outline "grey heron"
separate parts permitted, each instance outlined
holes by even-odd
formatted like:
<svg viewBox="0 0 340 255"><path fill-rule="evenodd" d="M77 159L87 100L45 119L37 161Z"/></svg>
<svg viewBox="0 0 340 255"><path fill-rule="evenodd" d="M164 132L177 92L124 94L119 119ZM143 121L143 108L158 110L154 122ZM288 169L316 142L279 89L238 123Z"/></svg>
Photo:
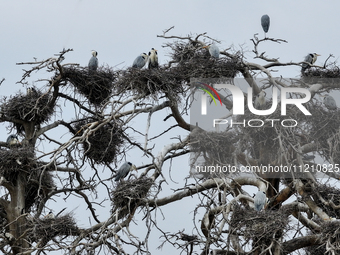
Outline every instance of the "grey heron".
<svg viewBox="0 0 340 255"><path fill-rule="evenodd" d="M321 97L323 97L323 102L327 109L328 108L330 110L335 110L337 109L336 102L333 97L327 94Z"/></svg>
<svg viewBox="0 0 340 255"><path fill-rule="evenodd" d="M270 19L268 15L266 14L262 16L261 19L261 25L265 33L267 33L269 29L270 23Z"/></svg>
<svg viewBox="0 0 340 255"><path fill-rule="evenodd" d="M139 55L134 61L132 67L136 68L140 68L145 67L143 66L147 63L148 59L148 55L145 53L143 53Z"/></svg>
<svg viewBox="0 0 340 255"><path fill-rule="evenodd" d="M266 101L265 99L266 93L265 91L260 91L260 93L256 95L255 102L255 108L258 109L263 109L264 105L265 107Z"/></svg>
<svg viewBox="0 0 340 255"><path fill-rule="evenodd" d="M319 54L315 53L311 53L309 54L305 57L304 62L307 62L307 63L306 63L302 63L301 73L302 71L303 73L306 69L310 68L310 66L311 64L312 65L316 62L318 56L320 56ZM310 64L309 66L308 64L307 64L308 63Z"/></svg>
<svg viewBox="0 0 340 255"><path fill-rule="evenodd" d="M207 46L202 47L204 48L208 48L210 55L214 58L219 58L220 52L220 51L218 47L215 43L213 43Z"/></svg>
<svg viewBox="0 0 340 255"><path fill-rule="evenodd" d="M149 61L148 68L150 69L154 68L158 68L159 64L158 63L158 57L157 50L156 50L153 48L152 48L148 55L149 55Z"/></svg>
<svg viewBox="0 0 340 255"><path fill-rule="evenodd" d="M266 203L266 193L263 191L258 191L255 196L254 199L254 206L256 211L261 211L264 207Z"/></svg>
<svg viewBox="0 0 340 255"><path fill-rule="evenodd" d="M131 171L136 170L137 172L137 169L135 165L130 162L125 162L119 169L115 177L115 181L118 181L125 178L128 174Z"/></svg>
<svg viewBox="0 0 340 255"><path fill-rule="evenodd" d="M46 219L54 219L55 217L52 211L51 211L46 215L43 217Z"/></svg>
<svg viewBox="0 0 340 255"><path fill-rule="evenodd" d="M94 71L96 71L98 67L98 61L97 57L98 53L97 52L93 50L92 52L92 56L90 60L89 61L88 66L89 70Z"/></svg>
<svg viewBox="0 0 340 255"><path fill-rule="evenodd" d="M6 141L9 146L17 145L21 143L19 141L17 135L12 134L8 136L7 141Z"/></svg>

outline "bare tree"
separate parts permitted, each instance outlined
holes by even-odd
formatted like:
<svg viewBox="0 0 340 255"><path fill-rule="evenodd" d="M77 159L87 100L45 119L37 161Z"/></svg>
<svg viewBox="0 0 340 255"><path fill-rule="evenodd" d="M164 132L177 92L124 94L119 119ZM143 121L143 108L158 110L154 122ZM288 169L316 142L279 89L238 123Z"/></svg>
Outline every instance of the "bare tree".
<svg viewBox="0 0 340 255"><path fill-rule="evenodd" d="M38 80L45 85L1 99L0 120L21 138L21 144L11 145L1 141L0 173L1 179L0 217L2 226L0 250L5 254L46 254L52 251L60 251L66 254L149 254L150 232L159 232L164 241L160 248L167 244L175 247L179 254L293 254L298 252L312 254L339 254L340 192L332 180L339 180L339 111L326 109L317 98L322 93L339 89L339 69L334 63L311 67L302 73L300 79L274 78L273 69L300 65L304 62L281 63L278 57L268 57L265 52L259 53L260 42L287 43L281 39L268 38L260 39L256 35L252 38L254 58L263 60L265 64L249 62L242 51L236 51L231 48L223 50L219 59L211 58L204 46L215 40L204 34L183 36L170 36L171 28L158 36L167 42L163 45L171 53L171 61L157 69L135 69L117 70L101 66L95 72L66 61L70 49L62 51L54 57L45 60L18 64L29 66L19 83L29 86L28 79L33 72L49 71L52 77ZM298 108L288 107L289 119L299 119L299 125L289 128L280 125L274 126L265 125L256 129L243 126L229 127L220 132L204 130L199 124L189 123L187 119L195 92L199 85L192 86L192 80L214 78L221 82L233 83L235 77L243 77L255 96L271 88L307 88L313 98L304 106L312 113L312 117L303 115ZM246 175L223 173L196 173L188 169L186 181L170 195L163 192L163 186L171 187L172 181L165 172L172 171L172 163L190 157L192 167L200 160L207 165L231 165L236 168L287 165L305 170L313 168L323 170L324 178L319 180L313 172L301 175L287 174L277 177L261 172ZM176 206L176 202L184 198L197 199L193 222L187 222L186 231L181 225L174 234L156 223L164 205ZM80 197L91 213L91 227L80 227L72 212L64 208L45 218L48 201L60 198L69 201L72 195ZM113 181L117 167L128 158L129 152L142 157L148 163L137 165L138 173L117 183ZM254 211L253 196L246 190L249 185L265 191L268 201L261 212ZM130 224L139 214L146 221L144 234L136 236L130 229ZM232 114L233 101L220 90L215 95ZM96 208L105 205L110 216L104 219L96 213ZM324 164L318 164L303 156L312 151ZM265 120L264 116L256 116L246 108L244 118ZM155 114L163 117L165 129L159 131L159 122L152 119ZM278 109L266 118L283 120ZM260 74L266 77L263 87L255 78ZM184 134L169 140L173 131ZM110 199L110 207L105 200L95 200L96 196ZM151 137L151 128L158 130L158 135ZM145 131L141 130L139 119L144 120ZM292 98L300 97L300 93L290 93ZM204 216L197 212L204 208ZM58 133L66 134L60 140ZM105 190L105 194L99 194L99 189Z"/></svg>

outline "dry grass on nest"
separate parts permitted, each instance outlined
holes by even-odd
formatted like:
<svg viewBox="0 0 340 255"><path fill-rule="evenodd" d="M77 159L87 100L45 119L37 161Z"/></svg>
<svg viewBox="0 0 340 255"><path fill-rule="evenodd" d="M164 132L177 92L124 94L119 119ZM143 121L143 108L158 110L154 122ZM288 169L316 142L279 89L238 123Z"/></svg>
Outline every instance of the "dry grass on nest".
<svg viewBox="0 0 340 255"><path fill-rule="evenodd" d="M92 160L97 164L112 163L116 158L119 153L120 148L124 141L123 138L124 134L122 129L120 125L113 121L102 126L93 133L88 138L88 142L84 140L83 144L86 157ZM77 122L74 126L74 130L78 131L77 135L82 135L88 124L99 120L97 120L90 118L86 120Z"/></svg>
<svg viewBox="0 0 340 255"><path fill-rule="evenodd" d="M163 68L155 69L143 69L131 68L124 72L124 76L120 77L120 78L115 85L119 93L123 93L128 90L132 91L136 94L147 95L160 93L164 93L175 97L184 92L183 85L183 78L181 74L170 71Z"/></svg>
<svg viewBox="0 0 340 255"><path fill-rule="evenodd" d="M32 219L27 222L28 226L26 226L32 230L28 232L28 239L32 242L38 242L40 241L45 244L54 237L59 236L72 236L79 235L80 231L76 225L74 218L69 214L65 214L67 215L56 217L53 219Z"/></svg>
<svg viewBox="0 0 340 255"><path fill-rule="evenodd" d="M5 98L1 99L1 111L7 119L14 119L23 120L29 122L33 122L37 125L41 124L48 121L54 112L54 108L55 104L50 104L52 97L49 93L43 93L35 88L35 91L28 94L24 94L20 92L8 100ZM22 132L23 128L21 124L15 124L18 133Z"/></svg>
<svg viewBox="0 0 340 255"><path fill-rule="evenodd" d="M232 216L230 222L230 228L236 233L243 236L248 243L251 240L257 243L253 243L253 246L264 244L270 244L273 240L274 235L278 238L282 235L283 231L287 230L288 226L289 220L288 218L289 214L281 210L275 211L267 210L258 212L253 209L249 210L238 205L235 205Z"/></svg>
<svg viewBox="0 0 340 255"><path fill-rule="evenodd" d="M190 135L190 147L192 152L197 155L204 155L205 159L205 165L213 165L220 164L227 165L233 163L233 155L234 149L233 144L237 142L238 139L235 133L230 131L216 132L208 132L203 131L199 132L192 132Z"/></svg>
<svg viewBox="0 0 340 255"><path fill-rule="evenodd" d="M116 189L113 190L111 194L112 200L112 207L116 209L113 210L125 208L121 213L120 211L121 215L125 215L134 210L134 208L139 204L140 200L148 196L151 187L153 183L152 178L138 178L140 179L129 180L125 180L118 183Z"/></svg>
<svg viewBox="0 0 340 255"><path fill-rule="evenodd" d="M89 71L88 68L70 67L63 70L63 74L67 81L68 81L83 95L88 99L90 103L95 105L99 105L107 101L111 95L114 84L117 77L116 73L110 68L98 68L97 71Z"/></svg>

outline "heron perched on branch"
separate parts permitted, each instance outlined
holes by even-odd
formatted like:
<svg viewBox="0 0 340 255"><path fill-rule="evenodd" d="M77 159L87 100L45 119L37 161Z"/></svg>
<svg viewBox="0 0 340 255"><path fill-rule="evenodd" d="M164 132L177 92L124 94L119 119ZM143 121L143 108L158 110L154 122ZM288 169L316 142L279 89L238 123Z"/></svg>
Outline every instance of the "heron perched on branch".
<svg viewBox="0 0 340 255"><path fill-rule="evenodd" d="M254 199L254 206L256 211L261 211L264 207L266 203L266 193L263 191L258 191L255 196Z"/></svg>
<svg viewBox="0 0 340 255"><path fill-rule="evenodd" d="M12 134L8 136L7 141L6 141L9 146L17 145L21 143L19 141L17 135Z"/></svg>
<svg viewBox="0 0 340 255"><path fill-rule="evenodd" d="M139 55L134 61L132 67L136 68L140 68L139 69L143 67L145 67L143 66L147 63L148 59L148 55L145 53L143 53Z"/></svg>
<svg viewBox="0 0 340 255"><path fill-rule="evenodd" d="M149 61L148 68L150 69L154 68L158 68L159 64L158 65L158 60L157 49L156 51L153 47L149 53Z"/></svg>
<svg viewBox="0 0 340 255"><path fill-rule="evenodd" d="M220 52L219 48L218 47L215 43L202 47L204 48L208 48L209 50L210 55L214 58L219 58Z"/></svg>
<svg viewBox="0 0 340 255"><path fill-rule="evenodd" d="M315 53L311 53L309 54L305 57L304 62L308 62L307 63L303 63L302 66L301 72L303 72L307 69L311 67L309 66L312 65L316 62L318 56L320 56L319 54ZM310 64L307 64L308 63Z"/></svg>
<svg viewBox="0 0 340 255"><path fill-rule="evenodd" d="M268 32L270 24L270 19L268 15L266 14L262 16L261 19L261 24L264 31L266 33Z"/></svg>
<svg viewBox="0 0 340 255"><path fill-rule="evenodd" d="M327 109L328 108L330 110L335 110L337 109L336 102L333 97L327 94L321 97L323 97L323 102Z"/></svg>
<svg viewBox="0 0 340 255"><path fill-rule="evenodd" d="M264 105L265 107L266 101L265 99L266 93L265 91L261 91L260 93L256 95L255 102L255 108L258 109L263 109Z"/></svg>
<svg viewBox="0 0 340 255"><path fill-rule="evenodd" d="M125 162L119 169L115 177L115 181L118 181L125 178L128 174L131 171L136 170L137 172L137 169L135 165L130 162Z"/></svg>
<svg viewBox="0 0 340 255"><path fill-rule="evenodd" d="M90 71L96 71L98 67L98 61L97 57L98 53L97 52L93 50L92 52L92 56L90 60L89 59L88 67Z"/></svg>

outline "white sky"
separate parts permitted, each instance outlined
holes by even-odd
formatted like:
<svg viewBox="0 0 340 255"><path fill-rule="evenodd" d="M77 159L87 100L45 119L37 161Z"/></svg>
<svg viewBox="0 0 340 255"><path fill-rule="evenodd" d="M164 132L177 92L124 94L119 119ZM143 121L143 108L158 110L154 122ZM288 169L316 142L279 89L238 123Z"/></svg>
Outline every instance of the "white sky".
<svg viewBox="0 0 340 255"><path fill-rule="evenodd" d="M15 83L21 79L23 66L16 66L18 62L34 61L33 56L40 60L50 57L64 48L73 48L73 52L67 54L64 62L77 63L86 66L91 56L91 50L97 50L100 64L106 64L120 69L128 67L140 53L149 51L152 47L158 50L160 64L165 64L169 60L167 50L161 47L165 40L156 36L169 27L176 26L169 34L186 36L186 34L207 32L209 36L221 40L220 49L232 47L236 50L243 50L249 62L264 63L253 58L251 39L256 32L261 38L264 34L260 24L260 19L263 14L269 14L271 21L268 36L287 40L288 43L277 44L266 42L259 48L271 57L280 57L280 61L302 61L306 54L313 52L321 54L316 63L322 66L329 53L333 54L336 61L340 55L339 38L338 32L340 1L272 1L205 1L201 0L181 1L71 1L67 0L49 1L8 1L2 0L1 4L0 27L1 40L0 78L6 79L0 88L0 96L9 96L19 90L26 91L20 84ZM192 201L188 198L176 203L177 208L167 214L164 222L160 219L157 223L167 226L165 230L176 232L185 228L185 221L191 221L185 232L190 235L194 208L197 201ZM160 233L155 231L153 243L149 243L152 254L179 254L168 246L161 251L155 249L160 243L158 239ZM187 160L183 160L182 164L175 165L172 176L175 180L181 183L187 172ZM273 76L298 77L300 73L299 66L281 69ZM137 165L148 162L146 158L134 159ZM38 78L49 78L51 74L38 73ZM155 121L164 119L162 114L153 116ZM170 188L178 188L182 185L176 185L170 181ZM9 134L5 133L0 139L4 142ZM89 223L86 218L82 222L83 227ZM1 124L0 129L5 131L6 124ZM76 215L80 220L82 214L75 211ZM106 219L104 211L100 220ZM163 213L169 208L163 207ZM137 224L143 224L139 218ZM38 83L37 87L45 85ZM155 134L159 131L154 129Z"/></svg>

